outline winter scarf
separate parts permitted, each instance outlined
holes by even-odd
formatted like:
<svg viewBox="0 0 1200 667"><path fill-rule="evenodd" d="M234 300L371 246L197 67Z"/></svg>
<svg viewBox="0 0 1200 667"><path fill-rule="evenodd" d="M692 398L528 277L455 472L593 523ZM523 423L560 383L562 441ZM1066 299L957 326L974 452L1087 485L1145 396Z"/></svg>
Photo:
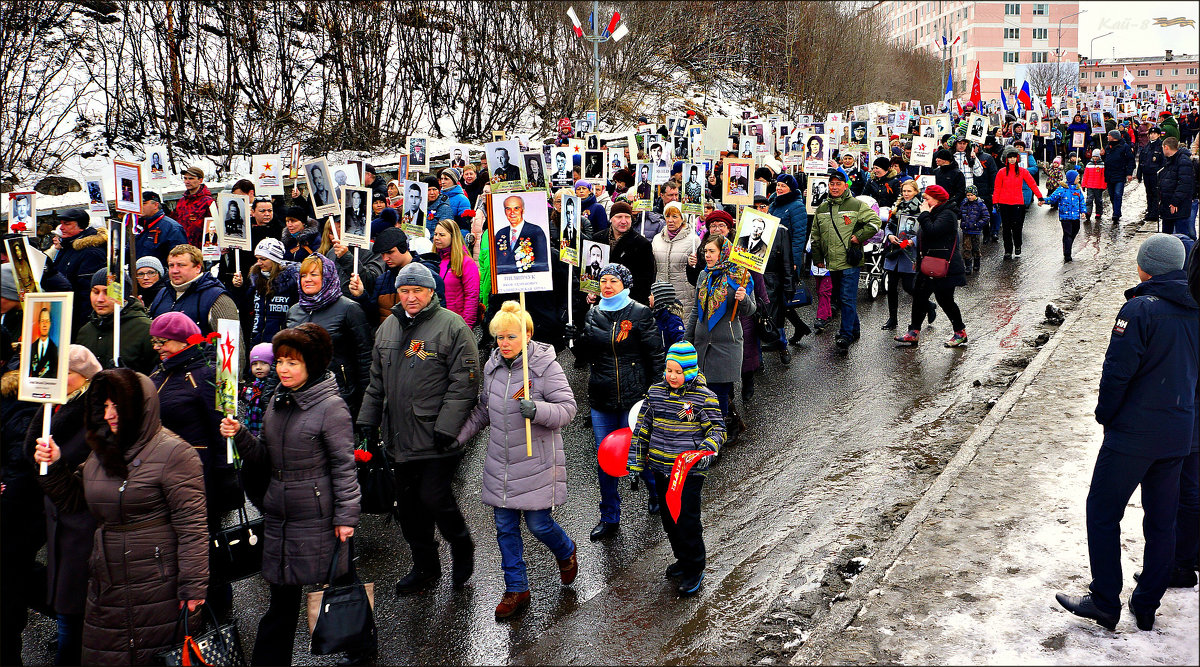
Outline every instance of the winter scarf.
<svg viewBox="0 0 1200 667"><path fill-rule="evenodd" d="M729 288L745 287L748 291L753 287L748 271L733 264L729 259L732 249L732 244L726 237L713 237L720 247L720 258L714 266L703 268L697 280L698 292L697 312L701 313L700 318L710 331L717 324L726 312Z"/></svg>
<svg viewBox="0 0 1200 667"><path fill-rule="evenodd" d="M304 311L309 313L319 310L337 301L342 295L336 267L331 259L324 255L315 254L310 256L319 257L322 264L322 285L318 293L314 295L308 295L300 288L299 293L299 304Z"/></svg>
<svg viewBox="0 0 1200 667"><path fill-rule="evenodd" d="M612 297L602 297L598 306L600 310L611 311L619 311L629 304L630 300L630 288L626 288Z"/></svg>

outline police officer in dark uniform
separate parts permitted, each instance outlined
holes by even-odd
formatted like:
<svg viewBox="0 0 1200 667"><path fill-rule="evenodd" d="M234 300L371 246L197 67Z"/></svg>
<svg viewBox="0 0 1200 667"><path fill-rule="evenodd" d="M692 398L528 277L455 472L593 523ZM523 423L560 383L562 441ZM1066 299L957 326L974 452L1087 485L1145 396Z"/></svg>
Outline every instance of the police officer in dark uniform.
<svg viewBox="0 0 1200 667"><path fill-rule="evenodd" d="M1087 529L1090 565L1093 577L1088 595L1078 597L1057 593L1056 600L1067 610L1114 630L1121 614L1120 594L1122 587L1120 522L1132 493L1140 485L1144 516L1143 527L1145 542L1143 569L1128 604L1140 630L1150 630L1175 562L1175 528L1182 462L1190 451L1200 350L1200 309L1190 294L1184 272L1185 247L1177 237L1155 233L1139 247L1137 261L1140 284L1125 292L1129 300L1122 308L1113 327L1101 377L1095 418L1104 428L1104 439L1095 464L1087 502Z"/></svg>

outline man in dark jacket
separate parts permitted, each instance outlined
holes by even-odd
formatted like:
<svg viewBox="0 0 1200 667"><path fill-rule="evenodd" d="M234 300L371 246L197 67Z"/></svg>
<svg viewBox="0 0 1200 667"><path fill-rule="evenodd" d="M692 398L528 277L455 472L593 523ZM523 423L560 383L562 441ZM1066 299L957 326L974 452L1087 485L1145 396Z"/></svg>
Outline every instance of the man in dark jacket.
<svg viewBox="0 0 1200 667"><path fill-rule="evenodd" d="M208 272L203 270L202 256L199 248L186 244L172 249L168 257L168 275L170 284L159 291L149 309L151 318L156 318L164 313L174 311L183 312L206 334L216 331L218 319L240 319L235 303L223 285Z"/></svg>
<svg viewBox="0 0 1200 667"><path fill-rule="evenodd" d="M1182 233L1192 238L1196 237L1195 231L1191 229L1191 212L1192 200L1196 197L1195 168L1188 150L1180 145L1179 139L1168 137L1162 141L1164 160L1158 174L1159 182L1160 213L1163 231L1169 233Z"/></svg>
<svg viewBox="0 0 1200 667"><path fill-rule="evenodd" d="M1128 604L1140 630L1150 630L1175 562L1175 527L1182 461L1190 452L1200 358L1200 309L1189 293L1183 269L1186 250L1178 238L1156 233L1142 243L1136 259L1141 283L1125 293L1128 299L1115 320L1102 372L1095 418L1104 428L1104 439L1095 465L1087 502L1087 536L1092 577L1089 595L1078 597L1056 594L1059 603L1074 614L1092 619L1112 631L1121 615L1120 523L1132 493L1140 484L1145 544L1143 570Z"/></svg>
<svg viewBox="0 0 1200 667"><path fill-rule="evenodd" d="M182 226L172 218L165 215L159 194L147 190L142 197L141 232L135 235L135 252L138 259L147 256L155 256L165 267L170 250L179 245L187 244L187 238Z"/></svg>
<svg viewBox="0 0 1200 667"><path fill-rule="evenodd" d="M371 249L372 255L380 258L386 268L374 280L371 292L366 290L363 274L351 277L347 284L350 298L354 299L368 311L368 322L374 322L376 327L390 315L397 301L398 290L395 284L398 272L413 261L425 265L434 275L435 291L440 303L444 301L444 283L439 275L439 264L423 259L409 248L407 235L398 228L392 227L385 229L376 236ZM372 303L377 308L372 312Z"/></svg>
<svg viewBox="0 0 1200 667"><path fill-rule="evenodd" d="M384 179L379 178L374 165L369 164L365 166L364 181L364 186L369 187L372 191L372 195L380 195L386 198L387 194L387 184Z"/></svg>
<svg viewBox="0 0 1200 667"><path fill-rule="evenodd" d="M892 207L900 194L900 180L896 177L888 175L891 167L891 161L885 157L879 157L874 161L871 171L871 177L867 179L862 194L872 197L880 207Z"/></svg>
<svg viewBox="0 0 1200 667"><path fill-rule="evenodd" d="M92 274L105 266L107 239L107 234L103 229L90 227L88 213L81 208L72 208L62 213L60 217L61 246L54 259L54 268L71 283L71 289L75 296L72 317L72 328L75 333L86 322L90 309L88 298Z"/></svg>
<svg viewBox="0 0 1200 667"><path fill-rule="evenodd" d="M651 242L632 228L633 217L631 208L628 203L622 201L613 204L609 216L610 227L593 233L592 241L610 244L610 262L620 264L629 269L633 275L633 286L630 291L630 297L644 305L648 305L651 285L655 281L656 266Z"/></svg>
<svg viewBox="0 0 1200 667"><path fill-rule="evenodd" d="M93 275L89 297L93 312L75 337L75 342L89 349L97 358L103 368L113 368L114 316L116 301L107 296L108 270L102 269ZM128 295L121 309L120 366L132 369L147 375L157 366L159 359L151 344L149 332L151 321L145 308L139 300ZM126 294L131 294L132 278L125 276Z"/></svg>
<svg viewBox="0 0 1200 667"><path fill-rule="evenodd" d="M1137 179L1144 184L1147 200L1145 220L1151 222L1157 222L1159 218L1159 188L1158 170L1162 167L1165 156L1162 147L1160 129L1156 126L1151 126L1148 131L1149 141L1139 150L1136 174ZM1163 229L1165 234L1172 231Z"/></svg>
<svg viewBox="0 0 1200 667"><path fill-rule="evenodd" d="M935 184L944 188L950 196L949 205L956 217L960 215L961 203L965 196L966 183L964 175L959 169L950 150L946 149L939 149L935 154L935 162L937 166L934 173L935 177Z"/></svg>
<svg viewBox="0 0 1200 667"><path fill-rule="evenodd" d="M1112 221L1116 223L1120 221L1123 195L1125 184L1133 179L1136 165L1132 148L1123 138L1119 130L1110 130L1107 135L1107 140L1103 157L1105 168L1105 181L1113 209Z"/></svg>
<svg viewBox="0 0 1200 667"><path fill-rule="evenodd" d="M458 589L472 576L474 565L474 545L452 490L452 482L463 456L463 444L455 440L477 401L479 385L478 353L474 335L460 316L440 306L435 291L434 273L421 263L410 262L396 275L397 303L375 334L369 382L356 424L373 440L378 431L395 464L401 530L412 551L413 569L397 583L397 593L403 595L423 591L441 576L441 566L434 534L435 525L450 545L453 562L453 586Z"/></svg>

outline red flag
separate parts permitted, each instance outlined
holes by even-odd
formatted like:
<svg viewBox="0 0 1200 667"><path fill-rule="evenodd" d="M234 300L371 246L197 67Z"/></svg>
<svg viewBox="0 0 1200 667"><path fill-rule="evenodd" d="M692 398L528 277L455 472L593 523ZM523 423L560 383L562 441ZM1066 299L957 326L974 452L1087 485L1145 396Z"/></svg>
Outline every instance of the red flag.
<svg viewBox="0 0 1200 667"><path fill-rule="evenodd" d="M606 32L611 35L615 29L620 19L620 13L615 11L607 27Z"/></svg>
<svg viewBox="0 0 1200 667"><path fill-rule="evenodd" d="M1167 103L1173 103L1169 90L1169 88L1164 88L1164 91L1166 98Z"/></svg>
<svg viewBox="0 0 1200 667"><path fill-rule="evenodd" d="M963 115L963 109L961 104L959 100L956 99L955 102L957 112L960 117Z"/></svg>
<svg viewBox="0 0 1200 667"><path fill-rule="evenodd" d="M667 506L673 520L677 522L681 507L681 495L689 470L700 460L708 456L714 456L716 452L705 450L693 450L680 453L676 458L669 477L670 481L665 496Z"/></svg>
<svg viewBox="0 0 1200 667"><path fill-rule="evenodd" d="M1052 88L1048 86L1046 93L1046 101L1045 99L1047 109L1053 108L1052 93Z"/></svg>
<svg viewBox="0 0 1200 667"><path fill-rule="evenodd" d="M970 100L970 101L977 111L980 111L982 106L980 78L980 65L977 61Z"/></svg>

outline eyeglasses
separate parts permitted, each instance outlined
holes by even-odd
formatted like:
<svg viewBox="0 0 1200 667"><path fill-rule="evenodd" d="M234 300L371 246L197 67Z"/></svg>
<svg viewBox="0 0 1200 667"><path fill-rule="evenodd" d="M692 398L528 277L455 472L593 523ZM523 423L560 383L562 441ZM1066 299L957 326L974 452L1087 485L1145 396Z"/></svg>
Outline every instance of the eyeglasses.
<svg viewBox="0 0 1200 667"><path fill-rule="evenodd" d="M166 344L169 340L163 338L157 337L151 337L150 342L152 347L156 348L161 347Z"/></svg>
<svg viewBox="0 0 1200 667"><path fill-rule="evenodd" d="M150 269L145 269L147 270L137 271L135 274L136 277L141 278L146 278L155 277L159 274L157 271Z"/></svg>

